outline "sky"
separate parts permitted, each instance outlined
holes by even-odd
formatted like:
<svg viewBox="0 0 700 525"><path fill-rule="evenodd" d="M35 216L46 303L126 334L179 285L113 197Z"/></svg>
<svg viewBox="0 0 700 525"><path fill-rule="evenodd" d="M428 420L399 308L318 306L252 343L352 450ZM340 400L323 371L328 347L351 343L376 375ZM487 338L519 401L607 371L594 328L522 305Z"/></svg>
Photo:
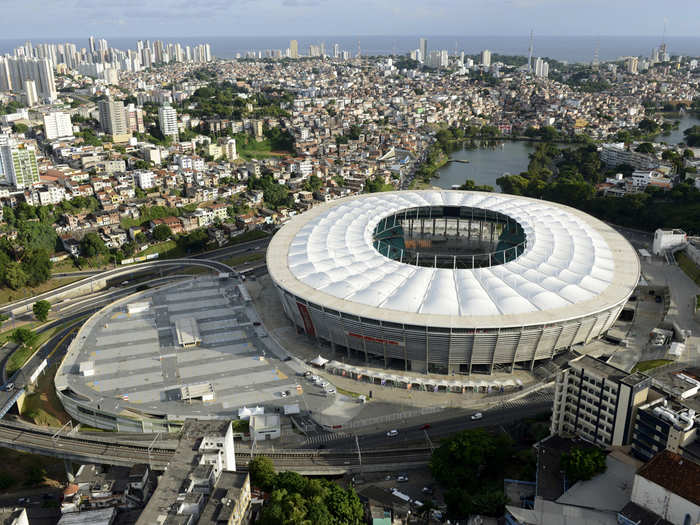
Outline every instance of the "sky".
<svg viewBox="0 0 700 525"><path fill-rule="evenodd" d="M0 38L74 38L90 36L117 37L273 36L356 35L526 35L532 29L536 34L557 36L578 35L661 36L666 18L668 36L700 36L700 0L109 0L0 0Z"/></svg>

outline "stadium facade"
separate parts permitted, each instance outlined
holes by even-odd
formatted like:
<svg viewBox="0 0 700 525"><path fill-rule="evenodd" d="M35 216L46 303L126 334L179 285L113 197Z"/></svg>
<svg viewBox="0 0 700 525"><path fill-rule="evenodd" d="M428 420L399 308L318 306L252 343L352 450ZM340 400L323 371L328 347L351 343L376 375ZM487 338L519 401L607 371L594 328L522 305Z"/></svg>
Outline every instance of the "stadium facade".
<svg viewBox="0 0 700 525"><path fill-rule="evenodd" d="M495 367L533 367L536 361L551 358L560 352L602 336L614 323L638 282L641 267L635 251L621 235L604 223L580 211L559 204L517 196L478 192L425 190L359 195L319 205L291 220L273 238L267 252L267 265L285 312L296 328L329 347L333 356L363 360L369 365L432 373L492 372Z"/></svg>

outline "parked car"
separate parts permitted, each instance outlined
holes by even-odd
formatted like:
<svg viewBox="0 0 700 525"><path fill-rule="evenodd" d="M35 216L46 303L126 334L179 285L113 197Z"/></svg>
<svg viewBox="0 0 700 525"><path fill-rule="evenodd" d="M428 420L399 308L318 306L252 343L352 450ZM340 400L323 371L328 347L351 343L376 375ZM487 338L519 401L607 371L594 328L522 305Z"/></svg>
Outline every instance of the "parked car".
<svg viewBox="0 0 700 525"><path fill-rule="evenodd" d="M429 424L425 424L420 427L420 430L426 430L431 428L431 425Z"/></svg>
<svg viewBox="0 0 700 525"><path fill-rule="evenodd" d="M12 391L14 388L14 383L10 382L6 384L3 389L5 391Z"/></svg>
<svg viewBox="0 0 700 525"><path fill-rule="evenodd" d="M482 419L483 415L481 412L477 412L477 413L471 415L471 420L478 420Z"/></svg>
<svg viewBox="0 0 700 525"><path fill-rule="evenodd" d="M433 493L433 488L428 486L424 486L421 491L425 494L432 495Z"/></svg>
<svg viewBox="0 0 700 525"><path fill-rule="evenodd" d="M394 437L398 436L398 430L394 429L387 432L387 436L390 437Z"/></svg>
<svg viewBox="0 0 700 525"><path fill-rule="evenodd" d="M406 482L408 481L408 477L407 474L401 474L397 477L397 481L402 482Z"/></svg>

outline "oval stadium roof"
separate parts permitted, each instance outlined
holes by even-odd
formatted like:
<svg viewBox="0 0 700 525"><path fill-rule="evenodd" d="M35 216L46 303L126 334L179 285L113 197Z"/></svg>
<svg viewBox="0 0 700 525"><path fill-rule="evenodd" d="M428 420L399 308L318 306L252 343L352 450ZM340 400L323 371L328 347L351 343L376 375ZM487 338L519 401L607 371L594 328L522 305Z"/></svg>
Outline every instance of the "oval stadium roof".
<svg viewBox="0 0 700 525"><path fill-rule="evenodd" d="M623 237L601 221L577 210L555 203L522 197L495 193L427 190L391 192L356 196L320 205L293 219L276 234L268 249L268 267L273 280L289 292L326 307L357 315L396 322L442 326L511 326L568 319L599 311L626 300L636 285L639 275L639 263L635 251ZM471 269L451 269L410 266L381 255L373 246L373 233L380 220L403 210L423 206L464 206L500 212L519 222L526 236L525 251L514 260L497 266Z"/></svg>

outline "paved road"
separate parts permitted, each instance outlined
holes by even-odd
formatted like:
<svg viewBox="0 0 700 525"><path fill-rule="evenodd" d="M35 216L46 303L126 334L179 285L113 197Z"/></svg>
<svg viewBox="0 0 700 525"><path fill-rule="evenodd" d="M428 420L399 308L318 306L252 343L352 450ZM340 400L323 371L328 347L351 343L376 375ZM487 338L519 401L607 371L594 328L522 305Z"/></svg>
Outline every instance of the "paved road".
<svg viewBox="0 0 700 525"><path fill-rule="evenodd" d="M541 391L525 398L505 403L482 412L482 419L472 420L471 415L479 411L453 409L434 415L415 418L410 421L382 424L379 431L376 426L356 431L361 448L381 448L413 445L420 442L425 446L429 439L435 441L461 431L475 428L499 426L509 424L521 419L534 416L552 410L553 390ZM329 432L318 432L305 441L302 447L314 448L319 447L338 449L356 448L355 434L344 432L333 433ZM389 429L398 429L398 435L394 437L386 436ZM424 428L427 423L430 428Z"/></svg>

